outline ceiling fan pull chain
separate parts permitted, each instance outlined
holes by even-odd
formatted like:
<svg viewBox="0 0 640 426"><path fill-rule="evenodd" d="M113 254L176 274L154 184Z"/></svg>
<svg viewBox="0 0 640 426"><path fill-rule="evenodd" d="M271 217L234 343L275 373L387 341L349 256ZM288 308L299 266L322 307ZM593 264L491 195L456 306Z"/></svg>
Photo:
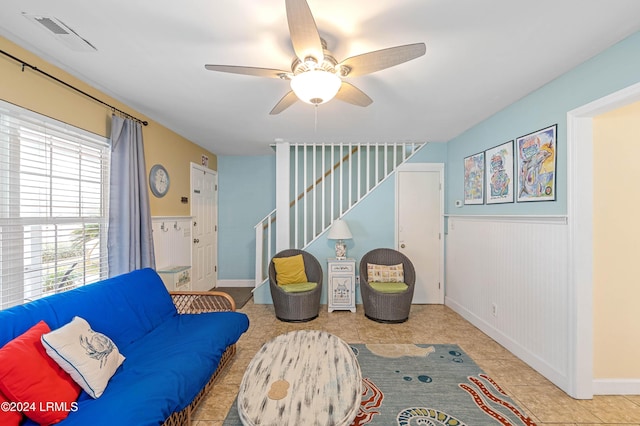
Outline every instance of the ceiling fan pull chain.
<svg viewBox="0 0 640 426"><path fill-rule="evenodd" d="M318 105L316 104L314 108L314 133L317 133L317 117Z"/></svg>

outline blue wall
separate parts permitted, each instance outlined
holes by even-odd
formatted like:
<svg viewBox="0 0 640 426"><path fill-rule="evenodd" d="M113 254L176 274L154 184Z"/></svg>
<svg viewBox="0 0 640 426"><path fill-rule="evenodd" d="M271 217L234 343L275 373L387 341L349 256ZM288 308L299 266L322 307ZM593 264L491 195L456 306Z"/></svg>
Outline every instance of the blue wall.
<svg viewBox="0 0 640 426"><path fill-rule="evenodd" d="M633 35L532 93L448 142L446 198L446 214L485 214L562 215L567 214L567 131L566 126L567 112L585 104L640 81L640 32ZM482 205L467 205L457 209L454 204L455 200L463 200L463 158L473 154L557 123L557 164L556 201Z"/></svg>
<svg viewBox="0 0 640 426"><path fill-rule="evenodd" d="M414 156L409 159L408 163L445 163L447 160L447 143L429 143L419 150Z"/></svg>
<svg viewBox="0 0 640 426"><path fill-rule="evenodd" d="M263 156L218 156L218 229L218 280L232 279L254 280L255 271L255 235L254 226L263 218L275 208L275 154Z"/></svg>

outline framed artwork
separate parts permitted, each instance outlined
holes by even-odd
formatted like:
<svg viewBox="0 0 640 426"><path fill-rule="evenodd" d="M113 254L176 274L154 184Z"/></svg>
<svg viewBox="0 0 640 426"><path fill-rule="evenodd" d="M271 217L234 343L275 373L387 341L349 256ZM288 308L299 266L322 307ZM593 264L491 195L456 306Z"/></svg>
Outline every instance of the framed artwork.
<svg viewBox="0 0 640 426"><path fill-rule="evenodd" d="M485 180L487 185L486 198L486 204L510 203L514 201L514 179L513 140L489 149L485 151Z"/></svg>
<svg viewBox="0 0 640 426"><path fill-rule="evenodd" d="M475 204L484 204L484 166L485 168L484 151L464 158L464 205Z"/></svg>
<svg viewBox="0 0 640 426"><path fill-rule="evenodd" d="M557 137L557 124L548 127L518 138L516 140L518 182L517 187L517 202L542 201L555 201L556 193Z"/></svg>

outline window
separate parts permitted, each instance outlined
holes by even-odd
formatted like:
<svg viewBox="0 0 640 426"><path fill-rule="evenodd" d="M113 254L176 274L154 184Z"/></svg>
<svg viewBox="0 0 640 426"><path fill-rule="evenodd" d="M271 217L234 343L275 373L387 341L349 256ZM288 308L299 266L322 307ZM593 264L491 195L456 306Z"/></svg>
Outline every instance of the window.
<svg viewBox="0 0 640 426"><path fill-rule="evenodd" d="M110 151L107 139L4 102L0 101L0 309L6 308L107 278L107 246L106 242L109 158Z"/></svg>

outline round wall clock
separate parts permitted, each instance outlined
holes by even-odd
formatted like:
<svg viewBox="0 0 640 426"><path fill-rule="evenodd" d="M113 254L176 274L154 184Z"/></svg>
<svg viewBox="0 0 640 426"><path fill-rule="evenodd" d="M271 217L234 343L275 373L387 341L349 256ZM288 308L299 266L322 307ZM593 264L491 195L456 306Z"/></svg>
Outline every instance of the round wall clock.
<svg viewBox="0 0 640 426"><path fill-rule="evenodd" d="M149 183L151 191L156 197L161 197L165 196L168 191L170 183L169 175L166 169L160 164L156 164L151 168L149 176Z"/></svg>

